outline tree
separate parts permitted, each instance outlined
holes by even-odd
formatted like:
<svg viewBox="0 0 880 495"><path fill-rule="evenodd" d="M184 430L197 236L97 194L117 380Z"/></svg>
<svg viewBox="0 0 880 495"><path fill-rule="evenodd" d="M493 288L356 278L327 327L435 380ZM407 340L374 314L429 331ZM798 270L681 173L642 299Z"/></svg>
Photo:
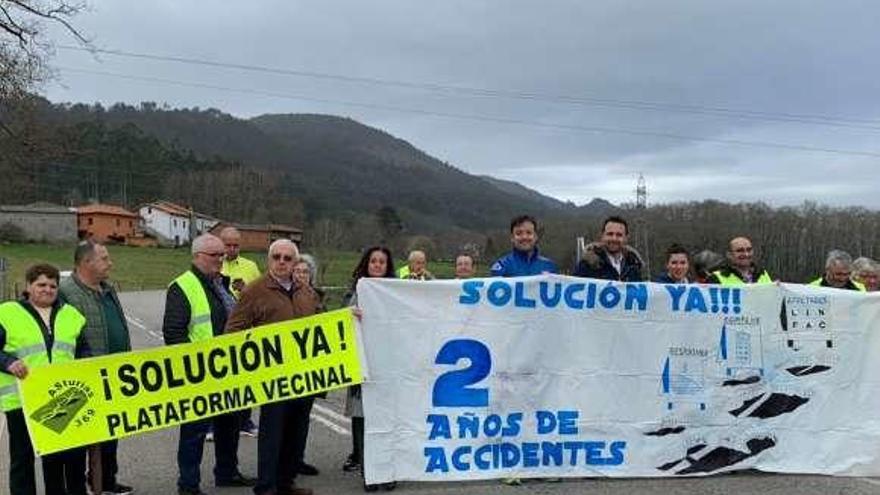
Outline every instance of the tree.
<svg viewBox="0 0 880 495"><path fill-rule="evenodd" d="M88 46L88 41L71 23L71 19L85 8L85 1L51 0L0 0L0 101L20 100L39 83L45 81L51 74L47 64L52 48L52 44L45 35L44 29L47 23L59 24L80 43ZM0 122L7 132L11 132L4 123Z"/></svg>
<svg viewBox="0 0 880 495"><path fill-rule="evenodd" d="M403 230L403 224L401 219L395 208L387 205L380 208L376 213L378 226L382 237L382 241L388 243L392 242Z"/></svg>

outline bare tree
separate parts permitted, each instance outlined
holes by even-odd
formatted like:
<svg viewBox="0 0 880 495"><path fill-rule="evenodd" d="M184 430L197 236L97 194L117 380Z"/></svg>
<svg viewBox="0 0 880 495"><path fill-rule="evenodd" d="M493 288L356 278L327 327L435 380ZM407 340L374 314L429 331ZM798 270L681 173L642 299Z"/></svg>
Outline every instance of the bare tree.
<svg viewBox="0 0 880 495"><path fill-rule="evenodd" d="M71 19L86 7L85 0L0 0L0 101L19 100L37 85L52 76L47 61L52 54L53 46L51 41L45 34L46 25L51 22L60 25L74 38L83 45L88 45L89 41L71 24ZM0 126L6 133L13 133L6 123L0 117Z"/></svg>

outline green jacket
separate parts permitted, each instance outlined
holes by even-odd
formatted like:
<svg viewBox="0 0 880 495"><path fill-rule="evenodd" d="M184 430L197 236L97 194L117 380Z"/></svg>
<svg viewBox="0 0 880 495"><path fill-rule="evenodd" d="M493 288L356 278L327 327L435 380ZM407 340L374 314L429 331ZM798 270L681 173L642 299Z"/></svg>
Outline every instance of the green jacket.
<svg viewBox="0 0 880 495"><path fill-rule="evenodd" d="M83 336L87 343L93 356L107 355L108 330L101 301L101 294L87 286L74 274L62 281L59 287L59 292L62 299L80 311L86 318L86 324L82 331ZM126 350L131 350L130 335L127 322L124 317L124 313L116 292L110 284L102 281L101 286L104 291L108 291L114 303L118 308L121 315L123 315L122 322L125 327Z"/></svg>

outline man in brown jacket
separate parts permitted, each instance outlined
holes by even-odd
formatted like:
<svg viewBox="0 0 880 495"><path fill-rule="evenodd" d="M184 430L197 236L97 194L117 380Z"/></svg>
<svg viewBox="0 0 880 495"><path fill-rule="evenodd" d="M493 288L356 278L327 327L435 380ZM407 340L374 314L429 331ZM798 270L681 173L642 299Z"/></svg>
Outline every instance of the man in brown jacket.
<svg viewBox="0 0 880 495"><path fill-rule="evenodd" d="M295 285L293 277L293 268L299 256L297 246L289 239L280 239L270 244L267 273L246 287L227 322L226 332L240 331L262 325L283 321L314 314L316 305L320 304L320 298L312 288ZM296 459L297 452L301 456L305 446L305 425L308 420L310 399L302 398L261 405L259 421L258 446L258 484L253 488L256 495L312 495L311 489L295 487L296 467L301 459Z"/></svg>

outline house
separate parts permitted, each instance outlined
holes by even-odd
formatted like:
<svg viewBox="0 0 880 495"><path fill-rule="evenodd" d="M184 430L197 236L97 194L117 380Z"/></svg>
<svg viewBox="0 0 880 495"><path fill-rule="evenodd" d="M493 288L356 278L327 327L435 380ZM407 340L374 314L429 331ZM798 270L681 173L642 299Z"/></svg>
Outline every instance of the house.
<svg viewBox="0 0 880 495"><path fill-rule="evenodd" d="M190 243L193 237L209 231L213 226L217 224L218 220L210 216L194 212L189 208L166 201L157 201L143 205L139 209L139 214L143 221L144 228L147 233L157 238L161 245L176 247Z"/></svg>
<svg viewBox="0 0 880 495"><path fill-rule="evenodd" d="M241 234L241 242L240 249L248 251L266 251L271 242L281 238L287 238L300 245L303 238L303 231L294 227L276 224L262 224L258 225L250 224L241 224L226 222L219 222L209 231L215 235L219 235L222 230L227 227L235 227Z"/></svg>
<svg viewBox="0 0 880 495"><path fill-rule="evenodd" d="M120 206L105 204L92 204L76 208L78 235L79 239L91 239L101 243L128 243L129 239L134 238L139 228L140 217L136 214L127 210Z"/></svg>
<svg viewBox="0 0 880 495"><path fill-rule="evenodd" d="M77 215L73 209L48 203L36 203L27 205L0 205L0 230L19 230L23 241L55 243L68 243L77 241Z"/></svg>

